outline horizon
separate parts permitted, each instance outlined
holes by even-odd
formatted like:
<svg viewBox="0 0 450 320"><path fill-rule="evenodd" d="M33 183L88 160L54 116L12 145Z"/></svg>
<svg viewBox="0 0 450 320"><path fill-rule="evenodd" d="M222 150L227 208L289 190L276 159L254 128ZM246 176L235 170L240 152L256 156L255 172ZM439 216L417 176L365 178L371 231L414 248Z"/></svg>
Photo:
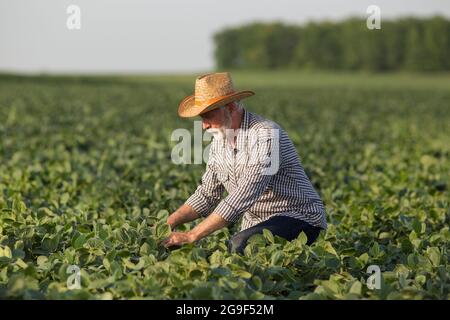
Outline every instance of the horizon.
<svg viewBox="0 0 450 320"><path fill-rule="evenodd" d="M99 1L77 0L48 0L37 3L26 3L22 0L18 0L11 3L0 2L0 73L27 74L92 74L96 75L127 74L185 74L211 71L216 68L213 55L214 47L212 36L216 33L227 28L256 23L275 23L279 22L290 25L303 25L313 22L331 21L337 22L351 18L367 18L366 7L373 2L365 0L355 4L348 0L322 0L305 5L300 2L289 0L281 0L274 4L266 0L261 1L256 7L249 3L239 3L240 11L233 10L233 0L228 4L213 3L203 0L187 3L180 0L146 2L141 0L131 0L126 3L116 0L112 0L105 4ZM394 20L408 17L425 18L440 16L450 20L450 2L444 3L438 0L424 1L396 1L380 0L376 2L381 8L382 21ZM81 12L81 30L68 30L66 26L66 7L71 4L79 5Z"/></svg>

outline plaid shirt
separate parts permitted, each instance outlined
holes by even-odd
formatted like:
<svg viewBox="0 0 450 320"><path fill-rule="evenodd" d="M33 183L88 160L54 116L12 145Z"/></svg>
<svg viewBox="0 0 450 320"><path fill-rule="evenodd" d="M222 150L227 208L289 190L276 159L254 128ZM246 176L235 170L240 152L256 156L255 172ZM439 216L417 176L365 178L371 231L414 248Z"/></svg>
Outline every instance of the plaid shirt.
<svg viewBox="0 0 450 320"><path fill-rule="evenodd" d="M235 223L243 216L241 231L275 216L288 216L303 220L314 226L327 229L325 209L321 200L305 173L297 154L295 147L285 131L277 124L261 117L244 109L240 128L237 132L235 148L223 138L214 137L210 145L209 156L205 172L202 178L201 183L185 203L191 206L199 215L206 217L213 211L221 216L226 220ZM222 199L225 189L228 194Z"/></svg>

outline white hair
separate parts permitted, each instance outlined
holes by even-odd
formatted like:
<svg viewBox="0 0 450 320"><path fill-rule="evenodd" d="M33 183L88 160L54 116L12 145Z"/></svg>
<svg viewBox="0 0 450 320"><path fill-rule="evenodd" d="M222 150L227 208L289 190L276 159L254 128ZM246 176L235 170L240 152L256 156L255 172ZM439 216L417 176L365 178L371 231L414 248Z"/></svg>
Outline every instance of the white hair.
<svg viewBox="0 0 450 320"><path fill-rule="evenodd" d="M220 107L220 108L224 108L229 104L234 103L237 108L235 109L238 111L242 111L244 107L244 105L242 101L240 100L237 100L233 101L227 104Z"/></svg>
<svg viewBox="0 0 450 320"><path fill-rule="evenodd" d="M243 111L242 110L244 107L244 105L242 101L240 100L235 100L234 102L237 107L238 112L239 111Z"/></svg>

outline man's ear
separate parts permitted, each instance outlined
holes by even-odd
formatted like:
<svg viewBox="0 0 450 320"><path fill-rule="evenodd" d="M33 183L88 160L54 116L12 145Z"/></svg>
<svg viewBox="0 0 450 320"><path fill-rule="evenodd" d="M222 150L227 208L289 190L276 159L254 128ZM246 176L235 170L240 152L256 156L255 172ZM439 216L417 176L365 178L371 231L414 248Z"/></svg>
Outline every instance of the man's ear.
<svg viewBox="0 0 450 320"><path fill-rule="evenodd" d="M234 111L235 109L236 111L236 106L235 102L230 102L232 103L228 103L226 106L227 110L230 112Z"/></svg>

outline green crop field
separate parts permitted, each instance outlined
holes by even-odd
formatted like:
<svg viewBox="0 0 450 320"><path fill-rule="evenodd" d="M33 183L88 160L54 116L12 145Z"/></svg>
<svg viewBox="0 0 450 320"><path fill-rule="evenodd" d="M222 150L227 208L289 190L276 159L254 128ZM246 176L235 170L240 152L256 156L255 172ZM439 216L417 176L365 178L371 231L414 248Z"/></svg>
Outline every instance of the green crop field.
<svg viewBox="0 0 450 320"><path fill-rule="evenodd" d="M238 229L238 225L219 231L195 244L169 251L158 244L170 231L165 222L167 215L178 207L196 189L205 165L176 165L171 162L171 150L176 143L170 141L172 130L179 128L194 129L192 121L177 118L179 100L193 91L195 75L104 77L38 77L0 76L0 298L31 299L418 299L449 299L450 280L448 255L450 203L450 75L381 74L377 75L279 72L232 73L237 88L254 90L256 95L244 101L248 109L277 122L286 130L296 146L306 171L326 205L329 228L312 246L306 246L303 234L290 243L269 233L252 238L243 256L227 253L226 240ZM378 265L381 271L381 289L371 289L366 284L369 265ZM67 284L73 275L67 271L70 265L78 266L81 273L81 289L70 289ZM195 224L186 224L186 231Z"/></svg>

